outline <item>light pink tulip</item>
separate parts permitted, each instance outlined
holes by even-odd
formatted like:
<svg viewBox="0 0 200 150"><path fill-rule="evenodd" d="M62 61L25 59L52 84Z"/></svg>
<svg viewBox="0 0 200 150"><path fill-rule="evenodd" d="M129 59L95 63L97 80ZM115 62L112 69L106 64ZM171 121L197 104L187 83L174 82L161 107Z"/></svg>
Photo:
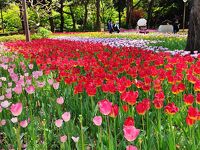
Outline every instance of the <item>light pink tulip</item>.
<svg viewBox="0 0 200 150"><path fill-rule="evenodd" d="M126 140L130 142L135 140L139 134L140 132L140 130L135 128L134 126L124 126L123 128L124 134L124 138L125 136Z"/></svg>
<svg viewBox="0 0 200 150"><path fill-rule="evenodd" d="M55 82L57 83L53 83L53 87L56 91L59 87L59 82Z"/></svg>
<svg viewBox="0 0 200 150"><path fill-rule="evenodd" d="M58 98L57 98L56 102L61 105L64 103L64 98L62 97Z"/></svg>
<svg viewBox="0 0 200 150"><path fill-rule="evenodd" d="M21 127L26 128L28 125L28 121L26 120L22 121L21 120L20 125Z"/></svg>
<svg viewBox="0 0 200 150"><path fill-rule="evenodd" d="M66 142L67 138L67 137L68 136L64 135L60 137L60 140L62 143Z"/></svg>
<svg viewBox="0 0 200 150"><path fill-rule="evenodd" d="M53 85L54 80L52 79L48 79L48 81L49 85Z"/></svg>
<svg viewBox="0 0 200 150"><path fill-rule="evenodd" d="M0 126L4 126L6 124L6 120L4 119L0 121Z"/></svg>
<svg viewBox="0 0 200 150"><path fill-rule="evenodd" d="M59 119L55 121L55 125L59 128L62 126L63 122L63 120L61 119Z"/></svg>
<svg viewBox="0 0 200 150"><path fill-rule="evenodd" d="M0 96L0 101L3 101L5 98L5 96L3 95Z"/></svg>
<svg viewBox="0 0 200 150"><path fill-rule="evenodd" d="M102 117L100 116L95 116L93 119L93 123L97 126L101 126L102 122Z"/></svg>
<svg viewBox="0 0 200 150"><path fill-rule="evenodd" d="M15 116L19 116L21 114L22 110L23 107L21 102L14 104L11 105L10 109L11 113Z"/></svg>
<svg viewBox="0 0 200 150"><path fill-rule="evenodd" d="M138 150L136 146L135 146L130 145L126 147L126 150Z"/></svg>
<svg viewBox="0 0 200 150"><path fill-rule="evenodd" d="M11 87L12 86L12 82L9 82L8 85L8 87Z"/></svg>
<svg viewBox="0 0 200 150"><path fill-rule="evenodd" d="M11 119L12 124L13 123L17 123L18 122L18 118L16 117L12 118Z"/></svg>
<svg viewBox="0 0 200 150"><path fill-rule="evenodd" d="M79 141L79 137L76 137L72 136L72 140L76 143Z"/></svg>
<svg viewBox="0 0 200 150"><path fill-rule="evenodd" d="M64 112L66 113L62 114L62 119L66 122L68 122L70 120L71 116L70 112Z"/></svg>
<svg viewBox="0 0 200 150"><path fill-rule="evenodd" d="M1 106L4 108L8 108L9 107L11 103L6 100L6 101L1 102Z"/></svg>
<svg viewBox="0 0 200 150"><path fill-rule="evenodd" d="M111 102L106 99L104 100L102 100L98 102L98 104L100 111L103 115L107 115L110 114L110 113L112 109L112 102Z"/></svg>

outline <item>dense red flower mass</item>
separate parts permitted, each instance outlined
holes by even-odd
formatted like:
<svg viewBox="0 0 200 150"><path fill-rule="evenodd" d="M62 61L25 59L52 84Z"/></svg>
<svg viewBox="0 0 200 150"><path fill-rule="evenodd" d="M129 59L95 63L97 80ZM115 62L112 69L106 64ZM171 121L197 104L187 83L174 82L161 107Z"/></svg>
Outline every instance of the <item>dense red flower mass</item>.
<svg viewBox="0 0 200 150"><path fill-rule="evenodd" d="M199 79L200 71L199 67L200 61L195 59L189 55L184 56L184 57L178 54L174 56L166 52L161 52L157 53L152 51L129 47L120 48L107 46L99 43L80 42L74 41L46 39L41 40L36 40L29 43L22 42L8 43L4 43L7 47L21 54L26 58L37 64L41 70L48 74L55 71L58 75L56 80L59 81L63 80L67 84L74 86L74 94L83 93L87 93L88 96L96 96L100 92L106 95L114 94L118 94L118 97L111 102L105 99L99 102L98 105L101 113L113 117L117 116L121 107L126 112L136 105L136 110L138 114L143 115L150 109L150 104L153 103L156 109L161 109L172 96L179 97L183 92L187 94L190 88L191 93L200 91L200 81ZM190 107L187 114L186 123L191 125L200 118L198 108ZM200 96L197 92L197 96L190 94L180 98L188 105L193 105L195 99L197 104L200 104ZM181 106L177 105L178 101L176 99L172 99L173 103L169 103L165 108L165 112L168 114L175 114ZM125 120L124 126L125 124L134 126L134 119L130 117ZM119 99L120 99L124 102L121 106ZM141 99L145 99L142 102Z"/></svg>

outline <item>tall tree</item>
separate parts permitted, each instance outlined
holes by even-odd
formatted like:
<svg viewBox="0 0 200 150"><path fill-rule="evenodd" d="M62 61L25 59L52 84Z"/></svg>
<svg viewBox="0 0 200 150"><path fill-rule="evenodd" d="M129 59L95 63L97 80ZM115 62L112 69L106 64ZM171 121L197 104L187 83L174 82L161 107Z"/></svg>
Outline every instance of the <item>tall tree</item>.
<svg viewBox="0 0 200 150"><path fill-rule="evenodd" d="M83 0L83 2L82 2L84 5L84 16L83 25L83 29L85 32L87 23L88 15L88 5L90 0Z"/></svg>
<svg viewBox="0 0 200 150"><path fill-rule="evenodd" d="M100 0L96 0L96 27L97 31L100 31L101 29L100 14Z"/></svg>
<svg viewBox="0 0 200 150"><path fill-rule="evenodd" d="M3 9L4 9L9 5L10 1L11 0L0 0L0 7L1 15L1 19L3 34L4 32L4 24L3 13Z"/></svg>
<svg viewBox="0 0 200 150"><path fill-rule="evenodd" d="M60 21L60 32L63 32L64 30L64 9L63 11L64 7L64 4L65 0L60 0L60 8L59 6L60 19L61 23Z"/></svg>
<svg viewBox="0 0 200 150"><path fill-rule="evenodd" d="M118 12L118 14L119 26L121 26L121 17L122 15L121 14L126 6L126 0L113 0L114 6L115 8Z"/></svg>
<svg viewBox="0 0 200 150"><path fill-rule="evenodd" d="M132 19L131 15L132 17L133 7L133 0L127 0L126 3L127 7L126 18L126 24L128 28L131 28L132 24L131 26Z"/></svg>
<svg viewBox="0 0 200 150"><path fill-rule="evenodd" d="M192 0L191 3L191 7L192 5L190 13L189 28L188 34L187 45L185 50L189 51L193 54L195 50L198 50L199 54L200 52L200 12L199 14L200 10L200 0Z"/></svg>

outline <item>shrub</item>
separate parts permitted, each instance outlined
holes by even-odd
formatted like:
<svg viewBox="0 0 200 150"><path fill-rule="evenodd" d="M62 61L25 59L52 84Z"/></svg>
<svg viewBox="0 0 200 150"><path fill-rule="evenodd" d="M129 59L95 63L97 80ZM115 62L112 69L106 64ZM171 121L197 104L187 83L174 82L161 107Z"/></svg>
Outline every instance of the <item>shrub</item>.
<svg viewBox="0 0 200 150"><path fill-rule="evenodd" d="M41 38L45 38L49 37L49 36L52 32L42 27L39 27L37 34L37 35L43 37Z"/></svg>

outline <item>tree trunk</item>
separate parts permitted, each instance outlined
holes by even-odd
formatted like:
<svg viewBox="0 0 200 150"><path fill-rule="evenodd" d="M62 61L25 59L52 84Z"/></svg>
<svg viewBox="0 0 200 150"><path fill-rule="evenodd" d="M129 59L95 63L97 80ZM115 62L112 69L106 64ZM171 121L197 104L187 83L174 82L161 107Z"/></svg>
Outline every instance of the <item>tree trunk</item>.
<svg viewBox="0 0 200 150"><path fill-rule="evenodd" d="M70 13L72 18L73 26L73 31L76 31L76 22L73 10L71 6L69 7L70 9Z"/></svg>
<svg viewBox="0 0 200 150"><path fill-rule="evenodd" d="M191 54L193 54L195 50L199 50L198 51L200 54L200 12L199 14L200 10L200 0L193 0L192 2L192 6L190 14L189 29L188 34L187 45L185 50L191 52Z"/></svg>
<svg viewBox="0 0 200 150"><path fill-rule="evenodd" d="M64 6L64 0L60 0L60 12L59 10L60 14L60 22L61 20L60 27L60 32L63 32L64 30L64 14L63 10Z"/></svg>
<svg viewBox="0 0 200 150"><path fill-rule="evenodd" d="M87 22L88 14L88 7L87 9L89 1L87 0L84 5L84 10L85 8L84 15L83 27L83 31L87 30L86 29Z"/></svg>
<svg viewBox="0 0 200 150"><path fill-rule="evenodd" d="M151 0L149 3L148 7L148 11L147 22L147 27L150 28L151 27L152 13L152 9L154 1L155 0Z"/></svg>
<svg viewBox="0 0 200 150"><path fill-rule="evenodd" d="M24 35L26 33L24 32L25 30L24 24L23 13L23 11L22 6L23 5L19 4L20 14L20 18L23 32Z"/></svg>
<svg viewBox="0 0 200 150"><path fill-rule="evenodd" d="M100 0L96 0L96 28L98 32L99 30L100 32L101 28L100 25L101 27L100 20Z"/></svg>
<svg viewBox="0 0 200 150"><path fill-rule="evenodd" d="M121 16L122 6L122 2L123 1L119 0L118 12L119 22L119 27L121 27Z"/></svg>
<svg viewBox="0 0 200 150"><path fill-rule="evenodd" d="M52 12L49 12L49 20L51 31L51 32L55 32L54 20L53 19Z"/></svg>
<svg viewBox="0 0 200 150"><path fill-rule="evenodd" d="M126 24L128 28L132 28L132 19L133 5L133 1L131 0L127 0L127 9L126 20Z"/></svg>
<svg viewBox="0 0 200 150"><path fill-rule="evenodd" d="M55 32L55 28L54 21L52 14L52 9L51 4L52 6L52 0L49 0L48 8L47 9L48 13L49 17L49 22L51 30L51 32ZM48 9L49 7L50 9L49 11Z"/></svg>

